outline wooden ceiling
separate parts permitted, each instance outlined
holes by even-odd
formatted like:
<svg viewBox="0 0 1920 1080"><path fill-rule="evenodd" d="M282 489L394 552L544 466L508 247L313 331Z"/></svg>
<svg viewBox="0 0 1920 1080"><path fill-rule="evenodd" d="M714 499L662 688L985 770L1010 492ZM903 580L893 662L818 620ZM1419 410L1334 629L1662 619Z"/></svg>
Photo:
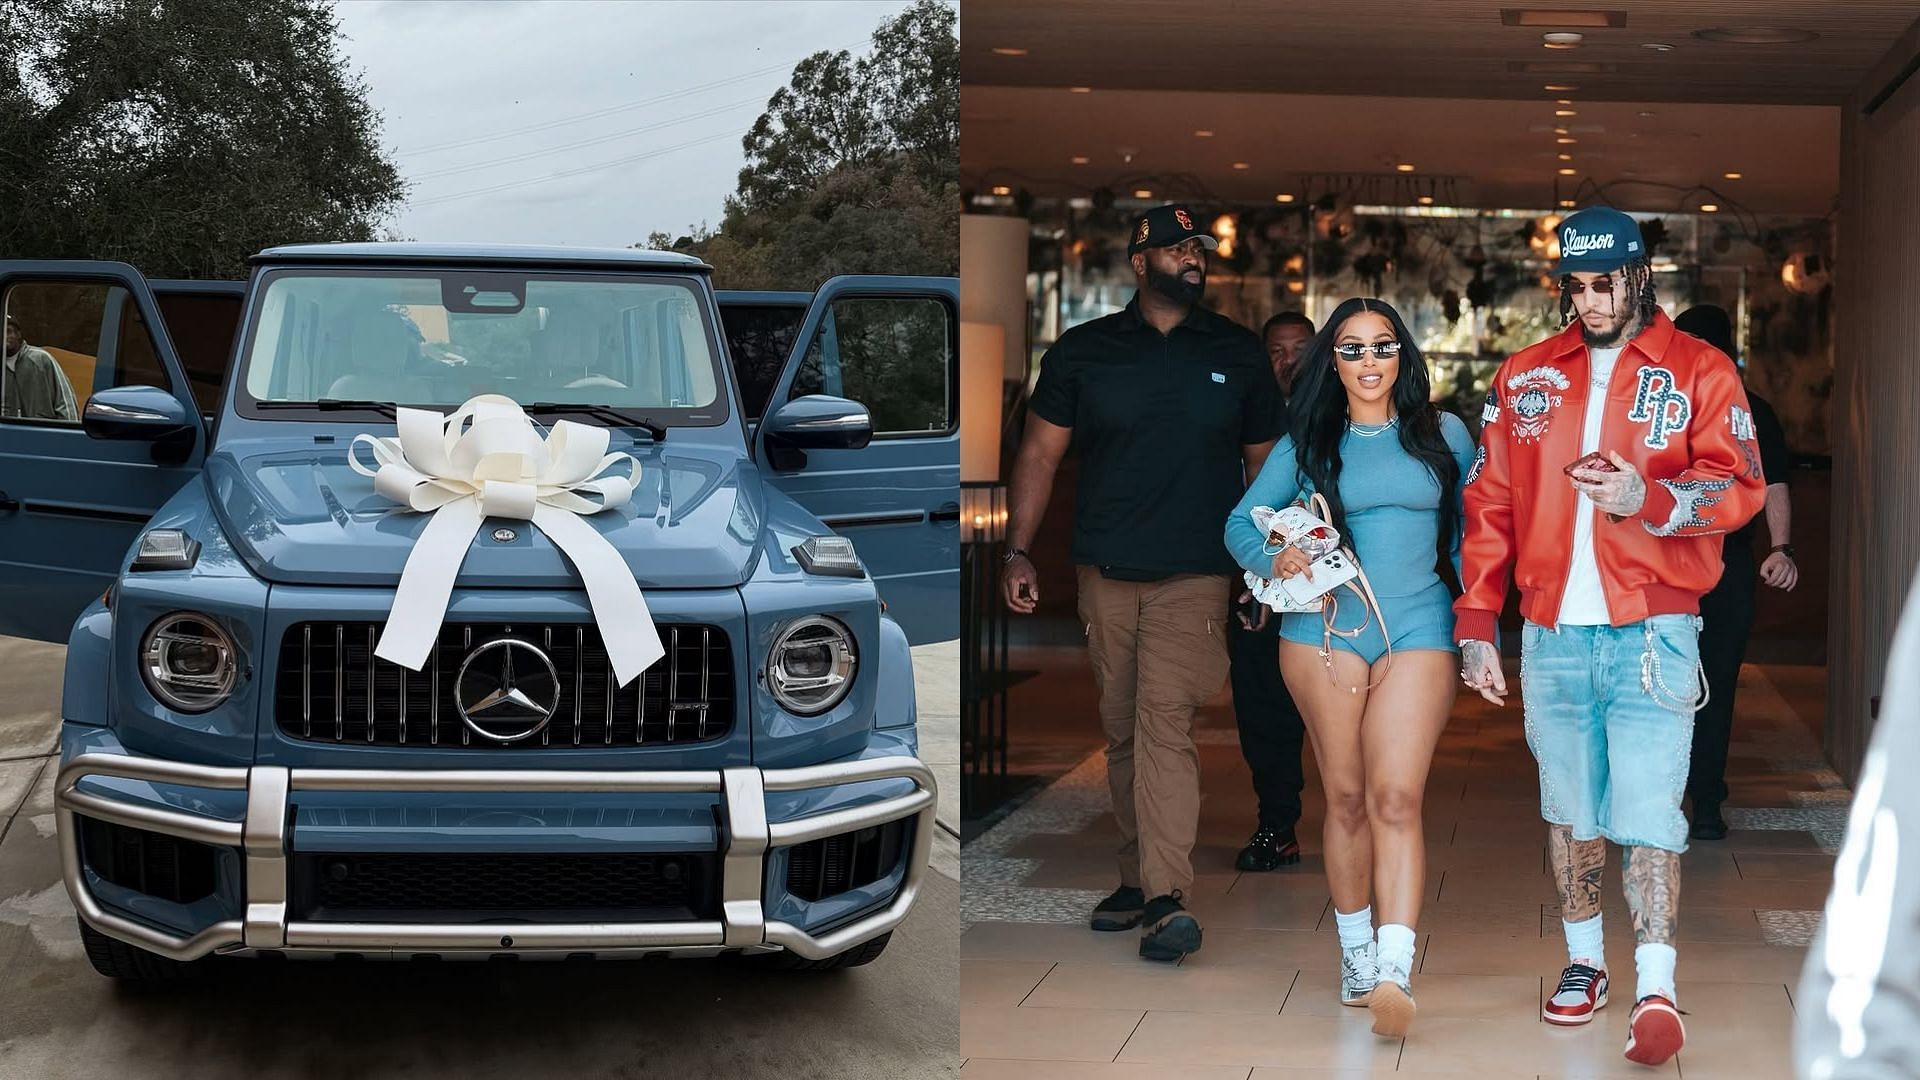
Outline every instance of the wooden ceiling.
<svg viewBox="0 0 1920 1080"><path fill-rule="evenodd" d="M962 84L1006 86L1540 100L1546 83L1578 85L1570 96L1591 101L1838 105L1920 12L1920 0L1619 0L1587 5L1537 3L1531 9L1605 11L1617 26L1508 25L1501 12L1530 5L1444 0L964 0L962 6ZM1698 39L1697 29L1756 26L1812 31L1817 38L1796 44L1735 44ZM1586 38L1578 49L1547 49L1543 33L1574 29ZM1025 56L999 55L994 49L1025 49ZM1672 45L1670 52L1644 48L1648 42Z"/></svg>

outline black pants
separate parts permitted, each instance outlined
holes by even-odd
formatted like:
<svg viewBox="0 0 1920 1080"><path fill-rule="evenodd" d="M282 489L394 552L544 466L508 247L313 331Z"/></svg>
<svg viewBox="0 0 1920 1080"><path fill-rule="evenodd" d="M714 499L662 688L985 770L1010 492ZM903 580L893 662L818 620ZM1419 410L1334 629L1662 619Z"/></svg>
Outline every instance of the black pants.
<svg viewBox="0 0 1920 1080"><path fill-rule="evenodd" d="M1696 712L1688 790L1695 806L1720 804L1728 797L1725 776L1738 676L1754 621L1757 569L1750 554L1729 552L1719 584L1701 600L1702 630L1698 647L1711 699Z"/></svg>
<svg viewBox="0 0 1920 1080"><path fill-rule="evenodd" d="M1280 616L1269 613L1268 625L1257 631L1243 630L1236 615L1229 616L1230 636L1231 688L1243 755L1250 768L1259 804L1259 825L1282 830L1294 827L1302 814L1301 795L1304 784L1302 754L1305 731L1303 719L1282 679L1278 659Z"/></svg>

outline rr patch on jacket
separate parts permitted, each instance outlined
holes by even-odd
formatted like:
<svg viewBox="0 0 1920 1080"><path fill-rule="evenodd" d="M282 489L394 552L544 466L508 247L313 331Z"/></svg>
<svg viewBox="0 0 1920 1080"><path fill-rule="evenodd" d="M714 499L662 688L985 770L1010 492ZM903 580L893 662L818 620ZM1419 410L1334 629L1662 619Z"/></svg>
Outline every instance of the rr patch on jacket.
<svg viewBox="0 0 1920 1080"><path fill-rule="evenodd" d="M1664 449L1668 444L1668 436L1686 431L1692 417L1690 398L1677 386L1673 373L1665 368L1650 365L1640 368L1634 405L1627 416L1631 421L1650 425L1644 441L1649 448Z"/></svg>
<svg viewBox="0 0 1920 1080"><path fill-rule="evenodd" d="M1547 432L1552 411L1563 403L1564 395L1555 391L1566 391L1571 384L1565 373L1555 367L1543 366L1510 377L1507 383L1508 395L1507 408L1511 413L1510 430L1515 438L1524 443L1538 442Z"/></svg>

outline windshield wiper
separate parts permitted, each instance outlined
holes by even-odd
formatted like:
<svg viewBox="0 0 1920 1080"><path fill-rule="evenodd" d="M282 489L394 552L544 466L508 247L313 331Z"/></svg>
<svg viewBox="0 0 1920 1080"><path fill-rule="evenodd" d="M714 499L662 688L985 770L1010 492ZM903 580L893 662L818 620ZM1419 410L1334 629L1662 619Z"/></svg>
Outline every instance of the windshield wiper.
<svg viewBox="0 0 1920 1080"><path fill-rule="evenodd" d="M256 407L264 409L316 409L322 411L365 410L376 411L389 418L396 417L395 407L392 403L367 399L320 399L315 401L296 401L280 400L255 402Z"/></svg>
<svg viewBox="0 0 1920 1080"><path fill-rule="evenodd" d="M668 429L644 417L634 417L607 406L591 403L567 403L537 402L524 407L529 412L588 415L619 426L640 428L646 431L655 442L664 441Z"/></svg>

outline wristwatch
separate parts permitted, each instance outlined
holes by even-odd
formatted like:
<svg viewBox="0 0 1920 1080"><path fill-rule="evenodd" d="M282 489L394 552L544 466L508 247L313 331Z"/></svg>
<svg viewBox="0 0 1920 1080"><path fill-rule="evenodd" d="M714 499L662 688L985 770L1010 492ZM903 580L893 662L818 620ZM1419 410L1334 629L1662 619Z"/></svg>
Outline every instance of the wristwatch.
<svg viewBox="0 0 1920 1080"><path fill-rule="evenodd" d="M1026 549L1017 547L1009 550L1003 559L1003 565L1009 565L1016 558L1023 558L1028 556Z"/></svg>
<svg viewBox="0 0 1920 1080"><path fill-rule="evenodd" d="M1790 559L1796 559L1797 557L1794 549L1791 544L1782 544L1772 547L1770 553L1784 554Z"/></svg>

